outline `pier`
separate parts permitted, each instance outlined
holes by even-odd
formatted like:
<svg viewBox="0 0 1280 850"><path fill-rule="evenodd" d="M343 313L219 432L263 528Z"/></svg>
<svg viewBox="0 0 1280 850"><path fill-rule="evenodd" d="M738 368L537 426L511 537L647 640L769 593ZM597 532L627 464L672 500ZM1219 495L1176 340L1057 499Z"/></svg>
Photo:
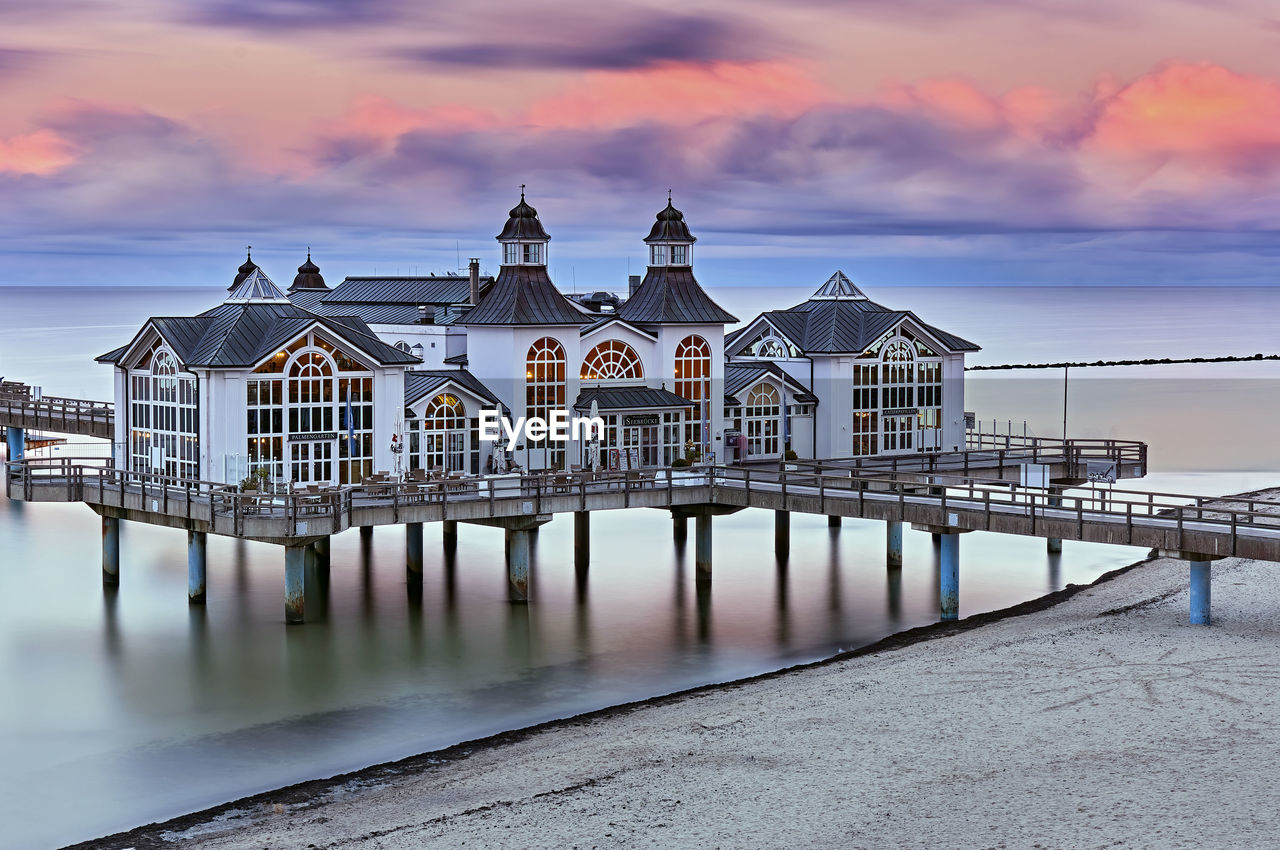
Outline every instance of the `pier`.
<svg viewBox="0 0 1280 850"><path fill-rule="evenodd" d="M687 518L695 518L696 575L705 582L713 578L713 518L748 508L775 511L775 548L778 559L786 559L790 538L790 512L886 522L886 568L901 568L902 524L937 535L943 555L938 610L942 619L956 618L962 576L960 535L975 531L1136 546L1189 561L1192 587L1191 622L1209 623L1210 561L1233 556L1280 562L1280 517L1255 500L1154 494L1114 488L1065 491L1064 480L1041 488L955 470L973 458L913 457L916 469L871 470L849 461L785 465L776 469L716 466L651 473L555 473L423 483L384 483L376 487L350 486L315 492L243 493L227 485L124 470L98 460L28 459L8 462L5 477L10 498L33 502L83 502L103 517L103 580L109 584L120 581L119 521L133 521L186 530L189 536L189 599L198 604L205 598L205 536L212 533L284 546L286 621L303 623L306 578L327 567L328 538L354 526L406 525L406 570L410 583L422 570L422 523L445 522L444 545L456 545L459 523L503 527L507 536L507 567L512 601L527 600L529 535L558 514L575 515L574 558L577 569L587 570L591 554L589 512L647 507L671 512L676 539L687 533ZM1074 469L1061 457L1063 479L1080 481L1088 453L1082 443L1072 449ZM1145 460L1129 443L1122 448L1095 445L1093 453L1131 452Z"/></svg>

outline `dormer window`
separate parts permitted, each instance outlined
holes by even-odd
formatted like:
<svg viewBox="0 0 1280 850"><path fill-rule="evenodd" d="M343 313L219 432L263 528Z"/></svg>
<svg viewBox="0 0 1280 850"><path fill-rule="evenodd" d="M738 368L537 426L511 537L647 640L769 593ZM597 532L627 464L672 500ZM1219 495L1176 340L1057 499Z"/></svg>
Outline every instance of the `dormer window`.
<svg viewBox="0 0 1280 850"><path fill-rule="evenodd" d="M651 254L650 265L655 266L663 266L667 264L667 245L653 245L650 249Z"/></svg>
<svg viewBox="0 0 1280 850"><path fill-rule="evenodd" d="M519 263L520 259L520 245L513 243L504 244L504 254L503 265L515 265Z"/></svg>
<svg viewBox="0 0 1280 850"><path fill-rule="evenodd" d="M539 264L543 262L542 257L542 245L537 243L523 244L523 262L527 264Z"/></svg>
<svg viewBox="0 0 1280 850"><path fill-rule="evenodd" d="M671 245L671 265L688 265L688 246L684 245Z"/></svg>

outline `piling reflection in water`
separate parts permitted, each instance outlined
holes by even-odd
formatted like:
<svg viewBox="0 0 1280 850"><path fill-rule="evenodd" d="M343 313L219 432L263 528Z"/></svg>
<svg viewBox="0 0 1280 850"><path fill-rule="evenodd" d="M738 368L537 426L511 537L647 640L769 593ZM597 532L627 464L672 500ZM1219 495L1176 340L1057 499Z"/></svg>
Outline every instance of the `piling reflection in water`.
<svg viewBox="0 0 1280 850"><path fill-rule="evenodd" d="M692 541L674 542L668 513L642 510L592 515L590 563L576 568L572 516L561 517L530 538L529 604L509 603L501 529L461 525L455 551L445 549L439 525L425 527L422 582L412 587L407 577L404 527L380 529L368 537L355 530L332 539L327 571L320 556L307 561L306 625L284 627L281 548L217 537L208 538L206 605L187 605L187 540L182 531L123 523L120 588L102 589L97 516L77 505L6 506L0 513L0 541L9 555L0 568L0 640L23 651L0 656L0 676L23 699L0 702L0 733L6 743L0 818L47 831L22 837L26 844L52 844L81 839L231 799L250 791L326 775L581 711L770 670L874 641L890 632L937 619L936 559L928 535L906 530L902 570L886 571L884 524L851 520L833 529L822 516L792 515L787 557L776 557L770 513L749 511L715 518L714 570L710 581L697 581ZM967 534L961 613L1009 604L1043 593L1046 564L1042 541ZM1120 548L1067 546L1053 576L1082 582L1140 555ZM69 795L78 801L75 819L51 808Z"/></svg>

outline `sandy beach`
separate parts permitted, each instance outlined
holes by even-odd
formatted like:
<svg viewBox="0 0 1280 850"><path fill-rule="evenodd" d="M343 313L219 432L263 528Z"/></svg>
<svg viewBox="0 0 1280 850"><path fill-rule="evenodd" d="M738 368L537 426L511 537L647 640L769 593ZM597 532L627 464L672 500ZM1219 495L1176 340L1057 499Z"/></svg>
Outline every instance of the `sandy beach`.
<svg viewBox="0 0 1280 850"><path fill-rule="evenodd" d="M1188 626L1187 564L1156 558L1082 588L1067 588L1052 605L1029 603L1020 614L916 631L849 658L589 715L322 782L309 783L91 844L106 847L194 846L204 848L563 846L1115 847L1263 846L1272 843L1280 825L1274 804L1279 787L1280 572L1275 564L1234 559L1214 563L1212 627Z"/></svg>

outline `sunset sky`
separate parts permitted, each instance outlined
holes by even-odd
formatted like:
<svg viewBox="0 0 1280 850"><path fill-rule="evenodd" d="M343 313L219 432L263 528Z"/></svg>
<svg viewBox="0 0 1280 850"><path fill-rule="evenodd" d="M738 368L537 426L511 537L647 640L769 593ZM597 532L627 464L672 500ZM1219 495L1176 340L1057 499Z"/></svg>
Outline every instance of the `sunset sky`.
<svg viewBox="0 0 1280 850"><path fill-rule="evenodd" d="M4 0L0 7L0 283L226 284L250 242L267 273L287 285L309 244L331 284L347 274L452 270L473 254L496 266L496 234L524 182L552 237L550 271L564 288L624 287L628 261L640 271L641 241L670 188L698 238L697 274L708 284L817 284L838 267L865 284L1058 283L1274 283L1280 280L1280 12L1272 0L827 0L535 4L488 0L461 3L390 0Z"/></svg>

